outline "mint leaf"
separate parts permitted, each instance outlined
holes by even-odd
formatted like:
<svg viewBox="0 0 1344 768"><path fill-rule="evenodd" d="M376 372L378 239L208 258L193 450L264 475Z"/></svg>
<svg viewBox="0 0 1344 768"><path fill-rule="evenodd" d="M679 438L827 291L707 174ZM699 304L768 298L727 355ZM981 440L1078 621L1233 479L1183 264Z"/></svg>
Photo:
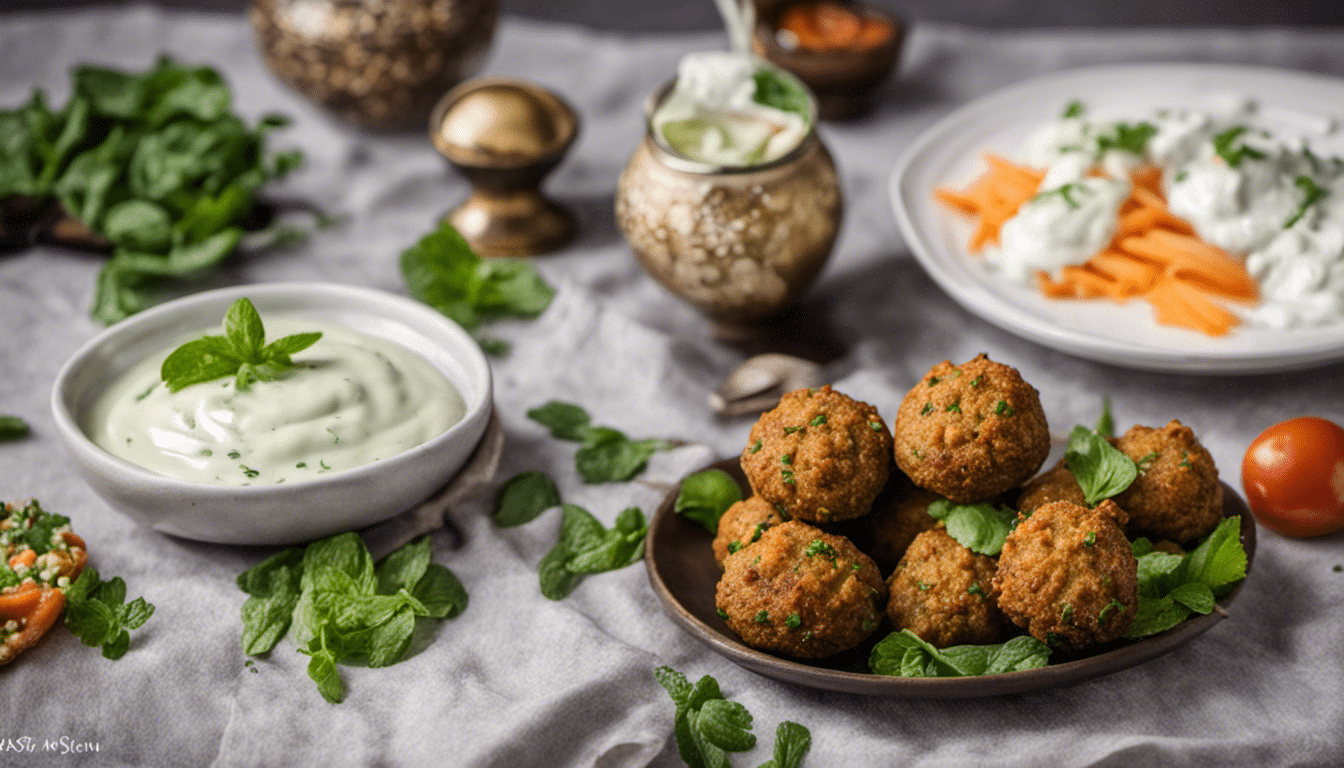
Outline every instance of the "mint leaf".
<svg viewBox="0 0 1344 768"><path fill-rule="evenodd" d="M318 686L318 690L325 699L332 703L339 703L344 699L345 691L336 667L336 657L332 651L324 649L311 652L311 658L307 670L308 675Z"/></svg>
<svg viewBox="0 0 1344 768"><path fill-rule="evenodd" d="M0 415L0 441L17 439L25 436L30 432L30 427L24 420L17 416L9 415Z"/></svg>
<svg viewBox="0 0 1344 768"><path fill-rule="evenodd" d="M1103 437L1110 437L1114 435L1115 427L1111 411L1111 403L1108 396L1103 398L1103 409L1093 432Z"/></svg>
<svg viewBox="0 0 1344 768"><path fill-rule="evenodd" d="M529 471L514 476L503 484L496 496L494 519L498 527L511 527L525 524L533 520L546 510L561 504L560 496L555 484L545 473L538 471Z"/></svg>
<svg viewBox="0 0 1344 768"><path fill-rule="evenodd" d="M1124 635L1129 638L1141 638L1168 630L1183 622L1193 613L1207 614L1214 609L1216 599L1227 592L1233 584L1245 578L1247 563L1246 553L1240 542L1240 517L1226 517L1214 531L1193 550L1183 555L1166 554L1154 550L1145 538L1133 543L1138 563L1138 605L1134 621Z"/></svg>
<svg viewBox="0 0 1344 768"><path fill-rule="evenodd" d="M954 646L939 650L908 630L889 634L874 647L869 658L870 669L877 674L910 677L953 677L985 675L1039 668L1047 664L1051 652L1048 646L1029 636L1018 636L1002 644L979 646Z"/></svg>
<svg viewBox="0 0 1344 768"><path fill-rule="evenodd" d="M604 427L594 427L587 430L583 444L575 454L576 468L584 481L591 484L629 480L644 470L649 459L657 452L670 449L673 445L667 441L655 439L631 440L620 431Z"/></svg>
<svg viewBox="0 0 1344 768"><path fill-rule="evenodd" d="M728 508L742 499L741 487L728 473L718 469L707 469L690 475L682 483L674 505L674 511L687 519L700 524L713 534L717 532L719 519Z"/></svg>
<svg viewBox="0 0 1344 768"><path fill-rule="evenodd" d="M937 499L928 506L928 514L935 519L943 521L948 534L959 543L971 551L996 557L1000 552L1007 536L1016 526L1019 517L1014 510L987 502L972 504L958 504L945 499Z"/></svg>
<svg viewBox="0 0 1344 768"><path fill-rule="evenodd" d="M403 278L411 295L434 308L470 331L485 321L507 316L534 317L546 309L554 295L554 291L529 262L521 259L503 258L482 259L450 224L443 222L439 227L402 253L400 264Z"/></svg>
<svg viewBox="0 0 1344 768"><path fill-rule="evenodd" d="M1210 613L1213 609L1215 604L1215 598L1211 589L1205 584L1198 582L1188 582L1172 590L1167 596L1174 601L1201 615Z"/></svg>
<svg viewBox="0 0 1344 768"><path fill-rule="evenodd" d="M810 749L811 743L810 731L800 724L789 721L785 721L780 723L776 730L773 754L773 759L760 767L763 768L800 768L803 758Z"/></svg>
<svg viewBox="0 0 1344 768"><path fill-rule="evenodd" d="M242 643L245 654L252 655L268 653L289 628L293 611L300 597L302 552L300 548L290 548L271 557L240 575L237 580L238 587L250 596L242 608Z"/></svg>
<svg viewBox="0 0 1344 768"><path fill-rule="evenodd" d="M1233 584L1245 578L1248 558L1240 541L1240 517L1228 517L1221 521L1217 528L1187 555L1181 575L1187 580L1205 584L1220 596Z"/></svg>
<svg viewBox="0 0 1344 768"><path fill-rule="evenodd" d="M377 592L382 595L394 594L401 589L411 590L418 584L425 574L431 561L431 543L428 535L423 535L383 558L375 567L375 576L377 583Z"/></svg>
<svg viewBox="0 0 1344 768"><path fill-rule="evenodd" d="M142 598L137 598L129 604L125 603L126 586L119 576L105 582L99 580L97 569L87 565L74 583L66 591L65 621L67 626L86 646L101 646L104 657L113 660L121 658L129 648L129 630L139 628L153 615L154 607Z"/></svg>
<svg viewBox="0 0 1344 768"><path fill-rule="evenodd" d="M564 504L561 532L556 544L538 565L540 585L543 595L552 600L564 599L578 584L584 575L614 570L628 566L642 559L648 528L641 511L635 507L628 508L619 515L612 529L608 530L587 510L572 504Z"/></svg>
<svg viewBox="0 0 1344 768"><path fill-rule="evenodd" d="M460 581L447 567L431 562L425 572L412 591L412 595L423 605L427 616L435 618L450 619L459 615L467 608L468 594Z"/></svg>
<svg viewBox="0 0 1344 768"><path fill-rule="evenodd" d="M1138 475L1138 468L1131 459L1113 446L1101 434L1078 425L1072 431L1066 455L1067 466L1081 487L1088 505L1092 506L1125 490Z"/></svg>
<svg viewBox="0 0 1344 768"><path fill-rule="evenodd" d="M749 712L742 704L722 699L714 699L704 703L700 710L695 725L709 743L727 752L739 752L749 750L756 745L756 736L750 733L753 723L753 718Z"/></svg>
<svg viewBox="0 0 1344 768"><path fill-rule="evenodd" d="M285 337L270 345L266 346L263 323L252 302L246 298L240 298L229 308L224 322L225 336L207 336L185 343L168 355L160 369L160 376L171 392L176 392L188 386L234 375L236 390L246 390L254 380L272 381L294 365L289 356L310 346L322 337L320 332L297 334Z"/></svg>
<svg viewBox="0 0 1344 768"><path fill-rule="evenodd" d="M590 424L590 418L586 411L579 406L558 401L551 401L543 405L532 409L527 412L528 417L549 429L553 437L563 440L574 441L583 441Z"/></svg>

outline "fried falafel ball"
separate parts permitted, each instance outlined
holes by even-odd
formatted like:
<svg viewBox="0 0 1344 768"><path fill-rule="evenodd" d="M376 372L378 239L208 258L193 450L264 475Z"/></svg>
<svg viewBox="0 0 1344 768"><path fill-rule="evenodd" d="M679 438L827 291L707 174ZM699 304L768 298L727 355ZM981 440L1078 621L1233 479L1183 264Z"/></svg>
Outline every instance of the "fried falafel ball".
<svg viewBox="0 0 1344 768"><path fill-rule="evenodd" d="M717 608L732 630L749 646L800 658L822 658L855 647L878 629L888 592L876 565L845 538L824 532L801 521L791 521L767 529L758 541L728 556L716 593Z"/></svg>
<svg viewBox="0 0 1344 768"><path fill-rule="evenodd" d="M756 495L735 503L726 510L720 518L716 535L712 544L716 561L722 566L726 557L751 543L757 541L768 528L786 521L775 507Z"/></svg>
<svg viewBox="0 0 1344 768"><path fill-rule="evenodd" d="M900 482L889 482L888 487L876 500L870 513L849 523L846 532L857 547L876 562L883 574L891 574L917 536L937 525L937 521L927 513L929 505L940 497L936 494L913 486L898 472L892 474Z"/></svg>
<svg viewBox="0 0 1344 768"><path fill-rule="evenodd" d="M788 515L811 522L828 523L855 518L867 513L890 475L892 435L874 407L835 391L829 385L816 389L801 389L785 394L777 407L761 416L752 429L740 463L755 494L771 504L781 505Z"/></svg>
<svg viewBox="0 0 1344 768"><path fill-rule="evenodd" d="M1223 516L1223 492L1212 457L1199 442L1191 429L1173 419L1163 428L1135 425L1116 441L1116 447L1132 459L1140 468L1140 474L1127 489L1115 497L1115 501L1129 514L1129 531L1134 534L1186 543L1204 537L1215 529Z"/></svg>
<svg viewBox="0 0 1344 768"><path fill-rule="evenodd" d="M960 503L983 501L1021 485L1039 470L1051 448L1048 426L1036 389L1024 381L1015 368L992 361L982 354L958 367L946 360L934 366L923 379L908 392L899 409L894 424L894 446L896 463L917 485Z"/></svg>
<svg viewBox="0 0 1344 768"><path fill-rule="evenodd" d="M908 629L927 642L939 648L963 644L992 644L1000 641L1006 632L1008 624L990 596L996 565L994 558L973 552L960 544L940 526L918 534L888 581L890 596L886 611L896 630Z"/></svg>
<svg viewBox="0 0 1344 768"><path fill-rule="evenodd" d="M1058 465L1027 482L1022 488L1016 503L1015 508L1024 513L1029 513L1048 503L1055 501L1067 501L1082 506L1087 506L1084 492L1067 465L1062 460Z"/></svg>
<svg viewBox="0 0 1344 768"><path fill-rule="evenodd" d="M1125 511L1108 499L1093 509L1062 500L1042 505L1008 535L1000 555L992 593L1001 611L1013 622L1047 645L1070 652L1120 638L1133 622L1137 606L1137 562L1122 529L1126 521Z"/></svg>

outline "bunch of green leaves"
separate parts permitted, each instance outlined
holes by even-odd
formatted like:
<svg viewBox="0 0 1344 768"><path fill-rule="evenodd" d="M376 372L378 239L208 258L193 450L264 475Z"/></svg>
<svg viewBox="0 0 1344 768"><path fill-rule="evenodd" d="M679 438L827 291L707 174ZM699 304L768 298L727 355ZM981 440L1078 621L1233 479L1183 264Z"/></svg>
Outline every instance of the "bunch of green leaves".
<svg viewBox="0 0 1344 768"><path fill-rule="evenodd" d="M29 433L30 429L29 425L20 417L12 415L0 415L0 441L11 440L17 439L25 436Z"/></svg>
<svg viewBox="0 0 1344 768"><path fill-rule="evenodd" d="M907 677L958 677L987 675L1040 668L1046 665L1051 651L1047 645L1027 635L1018 636L1004 643L995 645L962 645L939 649L921 639L908 629L890 634L876 645L870 653L869 667L876 674Z"/></svg>
<svg viewBox="0 0 1344 768"><path fill-rule="evenodd" d="M411 295L453 320L470 332L485 322L507 316L536 317L548 307L555 293L529 261L513 258L481 258L449 223L443 221L439 227L402 253L400 263L403 278ZM478 341L487 352L494 354L508 351L505 342L478 337Z"/></svg>
<svg viewBox="0 0 1344 768"><path fill-rule="evenodd" d="M96 569L86 566L79 576L66 590L65 624L86 646L101 646L103 657L114 660L121 658L127 651L130 641L129 631L140 627L153 615L155 608L142 597L126 602L126 585L119 576L102 582Z"/></svg>
<svg viewBox="0 0 1344 768"><path fill-rule="evenodd" d="M311 657L307 672L327 701L340 702L345 692L336 667L341 661L362 660L370 667L385 667L403 660L408 650L419 618L449 619L459 615L467 606L467 592L449 569L431 562L429 537L421 537L374 564L367 548L355 533L344 533L276 554L237 577L239 587L250 596L242 607L242 645L248 655L268 653L293 623L300 652Z"/></svg>
<svg viewBox="0 0 1344 768"><path fill-rule="evenodd" d="M290 356L309 347L322 337L320 331L289 335L266 345L264 326L256 308L248 298L240 298L229 309L224 319L224 336L210 335L185 343L168 355L161 367L161 377L170 391L176 392L188 386L234 375L236 390L246 390L253 381L274 381L296 366Z"/></svg>
<svg viewBox="0 0 1344 768"><path fill-rule="evenodd" d="M607 529L587 510L572 504L564 504L561 531L557 543L541 560L538 567L541 593L550 600L562 600L573 591L586 575L620 569L640 561L643 556L648 527L641 509L631 506L620 513L611 529Z"/></svg>
<svg viewBox="0 0 1344 768"><path fill-rule="evenodd" d="M742 704L724 699L717 680L707 674L692 685L683 674L664 665L654 671L655 677L672 698L676 708L674 731L680 756L690 768L732 768L728 753L748 751L756 746L757 738L751 732L753 717ZM811 734L805 726L785 720L777 727L772 758L759 768L799 768L811 745Z"/></svg>
<svg viewBox="0 0 1344 768"><path fill-rule="evenodd" d="M937 499L928 506L928 514L936 520L943 521L948 534L959 543L971 551L996 557L1001 551L1007 536L1017 525L1020 519L1017 512L1005 506L986 502L971 504L956 503L946 499Z"/></svg>
<svg viewBox="0 0 1344 768"><path fill-rule="evenodd" d="M579 406L558 401L552 401L528 411L528 417L548 428L554 438L582 443L575 456L576 469L586 483L615 482L629 480L641 472L654 453L675 447L675 442L659 439L632 440L618 430L608 427L592 426L590 416Z"/></svg>
<svg viewBox="0 0 1344 768"><path fill-rule="evenodd" d="M231 92L217 70L182 66L165 57L145 73L128 73L87 65L73 70L72 95L64 107L54 111L37 90L26 105L0 112L0 200L10 195L59 200L67 212L112 243L112 257L99 274L92 316L109 324L145 308L149 301L148 287L158 278L190 275L218 263L236 247L243 233L240 223L251 212L258 188L298 167L302 156L296 151L268 154L264 145L270 132L288 123L282 116L265 116L254 129L231 111Z"/></svg>
<svg viewBox="0 0 1344 768"><path fill-rule="evenodd" d="M804 85L794 77L773 67L761 67L753 74L754 88L752 100L758 104L798 115L808 122L812 121L812 101Z"/></svg>
<svg viewBox="0 0 1344 768"><path fill-rule="evenodd" d="M1240 517L1230 517L1223 520L1216 529L1194 549L1183 555L1158 552L1146 538L1140 538L1131 544L1138 563L1138 604L1134 622L1126 633L1128 638L1141 638L1171 629L1194 614L1207 614L1214 609L1216 600L1229 592L1233 585L1246 577L1247 557L1240 540Z"/></svg>
<svg viewBox="0 0 1344 768"><path fill-rule="evenodd" d="M728 473L718 469L706 469L688 476L682 483L674 505L674 512L705 527L711 533L717 533L719 520L727 509L742 499L742 488Z"/></svg>

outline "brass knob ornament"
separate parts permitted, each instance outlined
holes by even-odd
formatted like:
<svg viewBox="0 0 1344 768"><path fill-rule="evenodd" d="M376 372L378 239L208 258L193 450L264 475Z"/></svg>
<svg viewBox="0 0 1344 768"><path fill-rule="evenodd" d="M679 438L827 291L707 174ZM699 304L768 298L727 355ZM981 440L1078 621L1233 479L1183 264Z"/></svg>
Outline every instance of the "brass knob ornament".
<svg viewBox="0 0 1344 768"><path fill-rule="evenodd" d="M540 184L560 162L577 136L580 121L574 110L553 92L526 81L508 78L485 78L466 82L445 94L430 117L429 134L435 149L473 185L470 197L445 217L481 256L514 256L537 255L556 250L571 240L577 230L573 214L543 195Z"/></svg>

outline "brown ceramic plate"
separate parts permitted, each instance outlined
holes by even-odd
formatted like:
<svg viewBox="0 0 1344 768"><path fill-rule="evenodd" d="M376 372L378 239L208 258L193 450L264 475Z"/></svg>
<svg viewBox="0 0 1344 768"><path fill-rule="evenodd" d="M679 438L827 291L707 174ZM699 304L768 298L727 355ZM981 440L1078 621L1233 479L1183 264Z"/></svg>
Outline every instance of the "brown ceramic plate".
<svg viewBox="0 0 1344 768"><path fill-rule="evenodd" d="M1042 690L1072 684L1117 672L1154 659L1198 637L1227 616L1219 611L1191 619L1163 634L1134 642L1120 641L1098 647L1089 654L1060 658L1044 668L987 676L959 678L908 678L877 675L868 672L867 659L872 646L888 633L881 630L860 647L831 658L804 663L746 647L716 614L715 591L721 571L711 551L712 536L701 526L683 519L672 510L678 492L672 491L654 513L647 540L645 561L653 587L669 616L687 632L739 665L768 677L813 688L851 693L919 698L961 698L991 696ZM1224 515L1241 517L1240 537L1248 559L1248 573L1255 554L1255 523L1245 504L1233 489L1224 484ZM709 465L733 475L746 494L750 492L736 458ZM1224 612L1240 592L1242 581L1218 605Z"/></svg>

